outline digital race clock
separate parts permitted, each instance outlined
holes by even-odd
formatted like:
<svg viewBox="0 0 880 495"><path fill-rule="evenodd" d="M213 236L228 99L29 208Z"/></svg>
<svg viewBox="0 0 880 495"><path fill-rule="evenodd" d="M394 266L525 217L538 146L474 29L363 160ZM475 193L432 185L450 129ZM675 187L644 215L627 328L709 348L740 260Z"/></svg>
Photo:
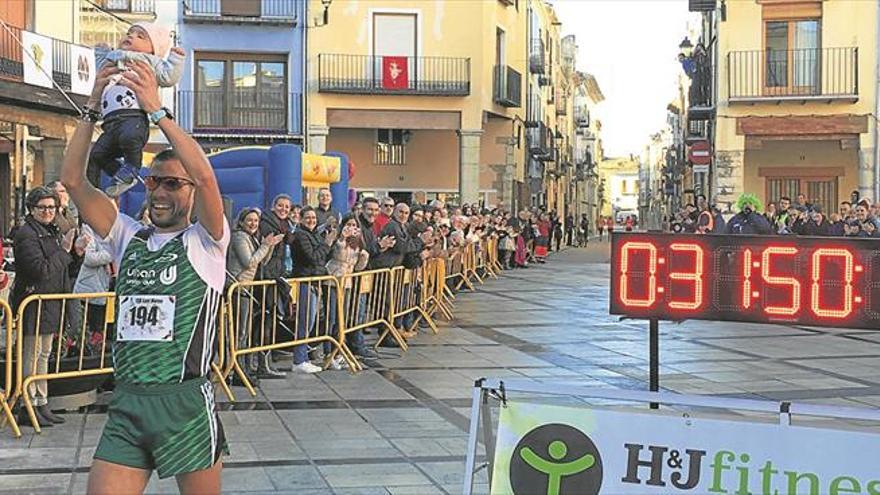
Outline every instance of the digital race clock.
<svg viewBox="0 0 880 495"><path fill-rule="evenodd" d="M880 240L836 237L742 236L691 235L652 233L615 233L612 240L610 313L632 317L676 320L693 319L796 324L880 329Z"/></svg>

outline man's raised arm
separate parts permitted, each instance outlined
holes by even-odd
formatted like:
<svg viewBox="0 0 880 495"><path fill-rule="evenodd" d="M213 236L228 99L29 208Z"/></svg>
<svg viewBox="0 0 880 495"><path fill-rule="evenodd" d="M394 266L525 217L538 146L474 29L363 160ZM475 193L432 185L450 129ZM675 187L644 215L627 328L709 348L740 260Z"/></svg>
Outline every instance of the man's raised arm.
<svg viewBox="0 0 880 495"><path fill-rule="evenodd" d="M118 212L112 201L101 191L92 185L86 177L86 168L88 163L90 144L94 129L95 122L80 120L70 141L64 156L61 171L61 180L78 210L80 218L92 228L101 238L105 238L109 233L115 221ZM112 75L119 72L114 66L105 66L98 73L92 94L87 103L86 107L96 112L100 101L103 90Z"/></svg>
<svg viewBox="0 0 880 495"><path fill-rule="evenodd" d="M216 178L208 160L200 146L170 118L159 119L158 125L176 152L180 162L195 185L194 213L200 223L215 240L222 239L224 228L224 220L222 200ZM137 96L141 108L148 114L158 111L162 108L158 93L158 86L149 66L141 61L131 65L132 71L126 72L120 84L132 89Z"/></svg>

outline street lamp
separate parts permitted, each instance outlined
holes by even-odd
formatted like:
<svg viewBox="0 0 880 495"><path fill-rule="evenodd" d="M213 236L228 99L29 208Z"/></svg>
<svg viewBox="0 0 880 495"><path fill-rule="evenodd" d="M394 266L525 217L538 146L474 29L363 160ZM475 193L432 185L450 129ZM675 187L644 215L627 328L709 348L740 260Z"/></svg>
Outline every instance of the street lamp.
<svg viewBox="0 0 880 495"><path fill-rule="evenodd" d="M689 57L693 54L694 46L689 39L690 38L686 36L680 44L679 46L680 54L685 57Z"/></svg>
<svg viewBox="0 0 880 495"><path fill-rule="evenodd" d="M332 0L321 0L321 3L324 9L323 12L323 23L320 25L327 25L329 22L329 8L332 2Z"/></svg>

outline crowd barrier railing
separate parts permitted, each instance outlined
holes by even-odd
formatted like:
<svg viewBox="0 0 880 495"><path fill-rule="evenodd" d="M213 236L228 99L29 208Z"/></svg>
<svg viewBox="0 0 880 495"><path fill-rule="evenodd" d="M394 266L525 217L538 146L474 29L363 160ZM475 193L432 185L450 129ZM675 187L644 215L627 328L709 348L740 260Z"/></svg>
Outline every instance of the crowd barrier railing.
<svg viewBox="0 0 880 495"><path fill-rule="evenodd" d="M408 347L406 340L394 324L395 292L394 283L391 269L381 269L348 274L341 277L340 285L344 290L343 301L344 326L343 334L347 336L371 327L381 328L375 348L388 337L393 338L404 352Z"/></svg>
<svg viewBox="0 0 880 495"><path fill-rule="evenodd" d="M24 299L19 306L16 318L16 384L11 400L12 406L21 398L32 425L37 433L41 432L32 401L31 384L37 391L38 382L46 382L43 386L48 387L48 381L61 379L86 377L114 373L109 356L108 331L115 318L114 309L115 294L110 292L95 293L57 294L34 294ZM54 367L48 366L43 370L39 369L38 353L48 339L50 357L55 357ZM50 328L45 333L41 327L48 316L43 313L50 309L58 312L57 328ZM70 311L81 311L81 322L77 328L65 329ZM76 353L71 356L65 355L65 349L70 337L76 344ZM93 301L104 299L102 323L99 314L89 310L93 306L102 306ZM33 348L28 360L30 366L25 370L25 346ZM94 345L93 355L86 356L86 348ZM90 343L96 333L100 335L100 339ZM26 345L25 338L34 340L32 345ZM74 309L81 302L84 307Z"/></svg>
<svg viewBox="0 0 880 495"><path fill-rule="evenodd" d="M401 328L409 335L423 318L434 333L439 333L436 324L424 304L427 295L425 290L427 279L425 272L425 263L421 268L407 269L401 266L391 269L392 285L394 292L391 317L392 325L396 328ZM409 324L405 323L407 319L411 320ZM410 318L405 318L411 314Z"/></svg>
<svg viewBox="0 0 880 495"><path fill-rule="evenodd" d="M485 275L487 274L494 279L497 279L499 270L497 261L498 243L498 238L493 236L487 238L481 243L481 247L479 250L479 255L478 270L482 269Z"/></svg>
<svg viewBox="0 0 880 495"><path fill-rule="evenodd" d="M228 333L232 330L231 321L229 317L229 307L224 298L221 303L218 313L216 325L217 325L217 337L215 340L215 349L211 369L214 378L212 379L220 388L229 400L234 402L235 398L231 389L225 379L224 371L226 362L229 357L229 348L227 344L229 337Z"/></svg>
<svg viewBox="0 0 880 495"><path fill-rule="evenodd" d="M325 367L329 366L331 360L338 351L353 372L361 367L345 343L343 326L339 320L343 303L339 279L332 276L317 276L300 278L238 282L231 285L227 291L230 318L234 330L229 342L230 360L223 374L224 378L233 370L251 395L256 397L256 391L242 368L242 358L260 358L260 354L278 350L293 349L294 353L305 352L310 344L328 344L334 352L325 353Z"/></svg>
<svg viewBox="0 0 880 495"><path fill-rule="evenodd" d="M436 334L435 318L438 314L450 322L453 318L455 292L464 286L474 290L473 280L483 283L485 274L497 278L500 265L497 256L497 238L448 250L447 256L427 259L419 269L393 268L352 273L341 277L325 276L235 283L229 287L218 315L216 349L211 367L219 386L231 401L235 398L225 379L234 372L252 396L257 394L242 367L244 360L258 358L261 353L325 343L331 350L325 354L325 367L339 354L352 372L364 369L345 342L355 333L374 326L381 330L376 345L392 337L404 352L408 347L403 331L413 330L423 318ZM41 381L77 378L113 373L109 346L115 315L115 293L104 292L84 294L39 294L24 299L15 315L6 301L0 300L0 323L6 332L6 376L0 394L1 421L9 422L16 437L22 435L12 410L20 398L36 431L41 432L32 401L34 385ZM35 343L49 334L54 365L44 370L38 369L37 344L25 346L25 332ZM67 315L73 303L81 308L81 321L75 329L67 327ZM46 309L53 306L60 314L55 327L43 330ZM97 299L104 299L103 312L89 311ZM33 356L28 359L29 369L25 369L25 347L32 347ZM68 341L79 342L71 356ZM407 315L414 315L407 325L401 324ZM93 354L85 354L88 346Z"/></svg>
<svg viewBox="0 0 880 495"><path fill-rule="evenodd" d="M422 304L423 309L433 318L435 314L439 312L447 321L451 321L453 317L451 309L446 304L444 296L446 261L440 258L431 258L426 260L423 267Z"/></svg>
<svg viewBox="0 0 880 495"><path fill-rule="evenodd" d="M0 299L0 324L5 334L5 346L4 350L5 366L5 375L2 389L0 389L0 403L5 421L9 423L15 437L17 438L21 436L21 432L12 411L11 406L7 401L7 395L13 392L14 381L13 363L14 365L15 335L15 330L13 314L11 308L5 300Z"/></svg>

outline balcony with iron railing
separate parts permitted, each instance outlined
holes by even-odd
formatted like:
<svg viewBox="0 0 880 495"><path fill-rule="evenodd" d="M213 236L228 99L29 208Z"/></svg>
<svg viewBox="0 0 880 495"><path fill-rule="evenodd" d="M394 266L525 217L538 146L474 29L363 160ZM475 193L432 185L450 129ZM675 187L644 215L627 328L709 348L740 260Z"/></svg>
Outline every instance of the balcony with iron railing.
<svg viewBox="0 0 880 495"><path fill-rule="evenodd" d="M782 102L787 101L799 102L818 101L824 102L839 101L854 102L858 100L858 47L853 47L836 48L738 51L729 52L727 57L729 96L730 103Z"/></svg>
<svg viewBox="0 0 880 495"><path fill-rule="evenodd" d="M470 94L470 58L434 57L395 57L337 54L318 54L318 74L319 92L329 93L382 95L466 96Z"/></svg>
<svg viewBox="0 0 880 495"><path fill-rule="evenodd" d="M510 108L521 106L521 95L522 91L521 76L519 72L508 66L500 65L494 66L493 89L493 101L502 106Z"/></svg>
<svg viewBox="0 0 880 495"><path fill-rule="evenodd" d="M548 161L553 159L553 147L550 129L544 123L539 121L535 126L527 128L527 136L528 148L533 158L539 161Z"/></svg>
<svg viewBox="0 0 880 495"><path fill-rule="evenodd" d="M544 41L540 37L531 39L529 54L529 71L533 74L544 74L546 69Z"/></svg>
<svg viewBox="0 0 880 495"><path fill-rule="evenodd" d="M590 114L588 109L586 105L575 105L574 108L574 118L575 124L579 127L589 127L590 123Z"/></svg>
<svg viewBox="0 0 880 495"><path fill-rule="evenodd" d="M84 1L80 3L80 15L79 42L86 46L95 46L99 44L107 44L113 47L117 46L134 21L151 21L156 18L155 7L155 0L93 0L89 2Z"/></svg>
<svg viewBox="0 0 880 495"><path fill-rule="evenodd" d="M155 0L103 0L94 2L101 6L105 10L117 13L148 14L155 14ZM87 2L81 4L83 9L95 8Z"/></svg>
<svg viewBox="0 0 880 495"><path fill-rule="evenodd" d="M555 110L556 108L556 114L562 116L566 116L568 113L568 98L564 96L560 96L556 101Z"/></svg>
<svg viewBox="0 0 880 495"><path fill-rule="evenodd" d="M295 24L299 18L300 5L305 0L184 0L184 10L183 21L188 22L200 22L204 23L223 22L231 22L243 24L251 23L258 24Z"/></svg>
<svg viewBox="0 0 880 495"><path fill-rule="evenodd" d="M12 26L7 26L8 29L0 29L0 78L24 83L23 51L17 40L22 40L22 29ZM71 91L71 80L74 68L71 59L71 43L62 40L51 38L52 48L52 78L57 85L66 91Z"/></svg>
<svg viewBox="0 0 880 495"><path fill-rule="evenodd" d="M250 89L238 89L230 91L216 89L200 91L184 90L178 91L177 106L177 118L182 128L197 135L202 134L272 136L298 136L302 134L301 104L301 94L288 92Z"/></svg>

